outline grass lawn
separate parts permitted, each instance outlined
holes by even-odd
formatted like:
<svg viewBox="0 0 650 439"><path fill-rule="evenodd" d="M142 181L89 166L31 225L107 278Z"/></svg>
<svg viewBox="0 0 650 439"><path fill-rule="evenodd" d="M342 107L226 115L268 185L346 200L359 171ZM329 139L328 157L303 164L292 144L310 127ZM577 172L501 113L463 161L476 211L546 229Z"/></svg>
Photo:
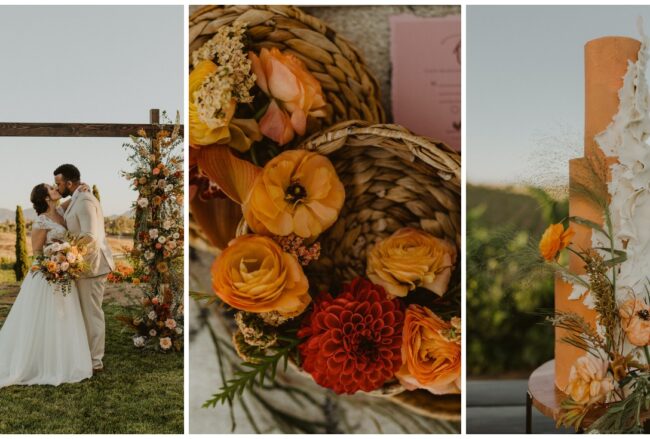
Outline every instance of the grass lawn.
<svg viewBox="0 0 650 439"><path fill-rule="evenodd" d="M122 332L123 325L114 317L125 312L125 308L113 302L104 303L107 326L106 353L104 360L105 371L92 378L79 383L57 386L16 386L0 389L0 434L13 433L59 433L98 434L183 433L183 354L164 354L149 350L138 350L133 347L127 333ZM0 307L0 325L9 310Z"/></svg>

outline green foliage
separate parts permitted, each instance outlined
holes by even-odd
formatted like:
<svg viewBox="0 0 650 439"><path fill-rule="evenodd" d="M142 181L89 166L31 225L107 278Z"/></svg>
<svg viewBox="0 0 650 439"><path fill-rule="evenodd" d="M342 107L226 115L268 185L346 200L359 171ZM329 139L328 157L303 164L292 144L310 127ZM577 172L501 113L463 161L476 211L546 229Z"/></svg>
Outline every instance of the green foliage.
<svg viewBox="0 0 650 439"><path fill-rule="evenodd" d="M553 357L554 331L550 325L544 325L542 313L554 309L554 289L553 274L539 260L537 252L537 242L547 223L558 222L567 215L567 202L558 201L534 191L529 195L514 192L510 190L468 186L467 245L467 344L468 374L473 375L525 374Z"/></svg>
<svg viewBox="0 0 650 439"><path fill-rule="evenodd" d="M299 339L283 336L279 336L278 340L281 344L272 348L274 352L270 355L260 354L253 357L254 362L245 362L241 364L242 369L235 371L235 378L228 380L222 387L218 393L213 395L213 398L205 402L203 407L213 407L220 403L231 403L235 397L241 397L247 388L252 389L255 385L264 386L264 379L268 379L272 382L274 381L278 365L280 361L284 360L284 368L286 369L289 357L299 344Z"/></svg>
<svg viewBox="0 0 650 439"><path fill-rule="evenodd" d="M100 194L98 189L96 185L93 185L92 188L92 192L95 198L99 201L101 201Z"/></svg>
<svg viewBox="0 0 650 439"><path fill-rule="evenodd" d="M21 206L17 206L16 211L15 224L16 222L16 242L15 247L16 261L14 267L15 275L17 281L22 281L25 277L29 269L29 260L27 251L25 222Z"/></svg>
<svg viewBox="0 0 650 439"><path fill-rule="evenodd" d="M13 433L40 434L171 434L182 435L184 430L184 388L183 355L161 355L151 350L134 350L130 344L124 342L124 334L116 317L132 310L113 304L105 304L107 331L105 366L104 372L79 383L63 384L57 387L49 386L14 386L0 389L0 435ZM6 312L0 307L0 326Z"/></svg>

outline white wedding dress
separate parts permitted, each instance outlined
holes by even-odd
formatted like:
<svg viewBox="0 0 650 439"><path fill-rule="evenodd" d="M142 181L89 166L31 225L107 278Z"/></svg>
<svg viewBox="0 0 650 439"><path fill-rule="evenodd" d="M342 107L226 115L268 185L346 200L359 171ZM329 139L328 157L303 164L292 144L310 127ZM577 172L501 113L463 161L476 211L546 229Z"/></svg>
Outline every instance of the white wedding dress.
<svg viewBox="0 0 650 439"><path fill-rule="evenodd" d="M65 296L59 291L55 291L52 285L39 273L30 272L24 280L15 302L0 331L0 388L13 385L56 385L81 381L92 376L92 364L90 351L76 287L73 282L70 293ZM65 228L45 215L40 215L34 223L32 227L47 230L47 244L66 235Z"/></svg>

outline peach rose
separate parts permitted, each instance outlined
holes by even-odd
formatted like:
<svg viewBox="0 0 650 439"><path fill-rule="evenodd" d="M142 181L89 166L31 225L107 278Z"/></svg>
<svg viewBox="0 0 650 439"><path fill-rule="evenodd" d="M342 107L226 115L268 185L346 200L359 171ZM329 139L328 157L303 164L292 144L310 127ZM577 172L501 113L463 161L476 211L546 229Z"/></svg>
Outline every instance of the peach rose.
<svg viewBox="0 0 650 439"><path fill-rule="evenodd" d="M645 346L650 344L650 307L643 301L636 299L629 299L620 306L619 310L619 314L621 318L622 327L625 332L629 342L636 346Z"/></svg>
<svg viewBox="0 0 650 439"><path fill-rule="evenodd" d="M227 145L241 152L247 151L253 142L261 139L261 134L256 121L252 119L235 119L236 102L229 92L228 84L219 84L218 66L211 61L205 60L198 63L190 74L189 79L189 110L190 144L196 147L201 145L222 144Z"/></svg>
<svg viewBox="0 0 650 439"><path fill-rule="evenodd" d="M557 224L552 224L547 228L543 234L539 244L539 249L542 256L546 261L554 261L557 257L560 251L567 247L570 243L571 239L575 232L570 226L565 231L562 223Z"/></svg>
<svg viewBox="0 0 650 439"><path fill-rule="evenodd" d="M412 303L406 310L403 332L402 359L404 364L395 375L406 389L411 390L419 388L425 389L434 394L455 394L460 393L461 376L460 318L455 318L450 322L444 321L427 308Z"/></svg>
<svg viewBox="0 0 650 439"><path fill-rule="evenodd" d="M252 188L242 206L245 219L256 233L286 236L292 233L306 239L315 238L334 223L337 219L345 198L345 190L332 164L326 157L316 153L303 150L290 150L280 154L267 163L263 170L255 178Z"/></svg>
<svg viewBox="0 0 650 439"><path fill-rule="evenodd" d="M291 54L285 53L274 47L270 49L262 48L259 57L254 52L249 52L252 70L256 77L256 83L265 94L272 98L268 108L260 121L260 132L282 146L292 140L295 132L301 135L305 135L307 124L307 117L326 117L325 102L320 83L305 67L301 61Z"/></svg>
<svg viewBox="0 0 650 439"><path fill-rule="evenodd" d="M383 286L390 295L401 297L406 296L408 292L420 286L429 290L441 296L446 292L456 260L457 254L455 246L445 240L436 238L421 230L412 228L402 228L389 237L378 242L369 252L367 258L367 276L373 283Z"/></svg>
<svg viewBox="0 0 650 439"><path fill-rule="evenodd" d="M589 354L579 357L571 369L569 377L569 383L564 391L578 404L590 405L595 403L604 402L608 394L615 389L615 383L612 376L608 374L608 363Z"/></svg>
<svg viewBox="0 0 650 439"><path fill-rule="evenodd" d="M213 289L218 297L234 308L248 312L259 313L276 311L283 316L292 317L299 315L305 310L311 300L308 290L308 281L298 261L294 256L284 252L272 238L256 235L247 235L232 240L215 261L211 269Z"/></svg>

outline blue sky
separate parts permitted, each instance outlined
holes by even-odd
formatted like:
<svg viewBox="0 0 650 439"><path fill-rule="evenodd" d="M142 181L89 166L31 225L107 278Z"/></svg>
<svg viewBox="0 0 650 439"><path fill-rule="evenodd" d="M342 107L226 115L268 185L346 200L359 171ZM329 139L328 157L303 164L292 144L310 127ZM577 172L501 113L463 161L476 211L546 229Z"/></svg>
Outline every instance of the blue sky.
<svg viewBox="0 0 650 439"><path fill-rule="evenodd" d="M173 115L183 109L183 6L0 6L0 52L3 62L0 71L0 122L59 122L148 123L150 107L166 110ZM127 169L126 154L120 145L129 139L111 138L0 138L0 183L4 190L0 191L0 208L30 207L29 194L34 184L53 181L52 171L60 164L68 162L76 164L82 172L82 179L99 187L105 212L109 215L122 213L128 210L135 193L129 189L128 182L119 175L119 171Z"/></svg>
<svg viewBox="0 0 650 439"><path fill-rule="evenodd" d="M568 159L580 155L583 143L584 91L583 46L590 39L611 35L638 38L637 17L643 17L646 33L650 35L650 6L467 6L467 112L467 182L497 184L530 183L545 185L565 183L568 177Z"/></svg>

